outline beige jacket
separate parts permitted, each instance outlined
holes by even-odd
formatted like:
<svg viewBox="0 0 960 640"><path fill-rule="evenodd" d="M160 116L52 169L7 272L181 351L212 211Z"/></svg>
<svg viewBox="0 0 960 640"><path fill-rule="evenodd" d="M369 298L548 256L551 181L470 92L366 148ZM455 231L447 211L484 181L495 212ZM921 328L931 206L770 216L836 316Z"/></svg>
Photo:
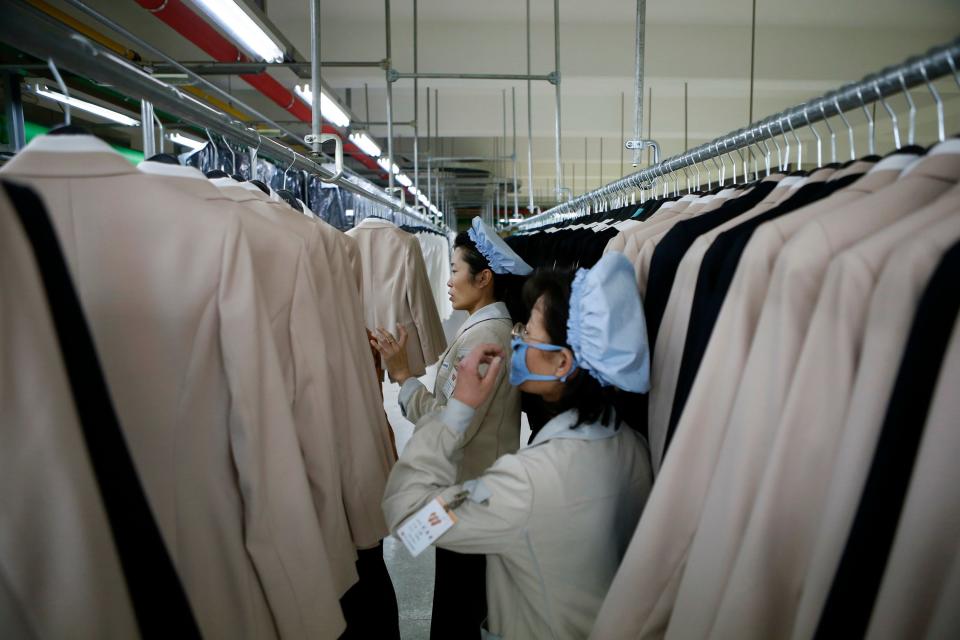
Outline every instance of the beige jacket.
<svg viewBox="0 0 960 640"><path fill-rule="evenodd" d="M942 254L960 237L960 216L952 215L917 234L890 255L875 287L864 333L863 348L845 422L835 458L811 556L803 583L792 638L812 638L841 557L860 499L899 366L903 348L921 295Z"/></svg>
<svg viewBox="0 0 960 640"><path fill-rule="evenodd" d="M335 361L327 357L329 349L322 337L335 333L337 327L317 312L316 286L307 260L305 243L295 235L278 228L243 204L256 199L252 192L244 191L250 199L236 202L224 194L196 169L154 162L142 162L138 167L140 171L180 191L211 203L215 211L238 216L248 239L256 275L261 289L286 386L286 397L291 407L314 503L333 571L332 579L339 596L356 582L355 552L343 503L340 466L336 453L336 419L333 411L336 401L331 392L332 381L339 373L334 367Z"/></svg>
<svg viewBox="0 0 960 640"><path fill-rule="evenodd" d="M399 398L401 409L408 420L417 423L425 416L443 408L447 403L455 383L456 365L477 345L487 343L500 344L506 355L510 353L512 321L505 304L499 301L481 309L468 318L458 332L457 337L442 356L432 394L415 378L408 379L401 388ZM477 477L503 455L516 452L520 443L520 391L510 384L508 367L502 367L494 394L476 412L470 426L463 437L463 456L456 480L460 482Z"/></svg>
<svg viewBox="0 0 960 640"><path fill-rule="evenodd" d="M925 208L919 209L838 255L831 261L801 352L757 496L724 596L714 629L716 637L786 637L790 633L802 584L820 516L858 365L871 294L888 256L896 247L943 218L960 212L960 188L955 187Z"/></svg>
<svg viewBox="0 0 960 640"><path fill-rule="evenodd" d="M34 251L6 195L0 189L0 444L0 520L3 532L0 538L0 625L3 637L12 640L42 638L119 639L139 638L139 631L99 490L82 433Z"/></svg>
<svg viewBox="0 0 960 640"><path fill-rule="evenodd" d="M337 327L338 340L324 340L327 356L338 373L332 383L332 397L343 399L334 404L337 428L342 490L352 537L357 548L368 548L376 545L388 533L379 505L393 460L389 431L374 371L374 363L360 315L360 303L348 275L347 259L337 238L341 233L329 226L297 214L283 203L270 202L258 189L249 190L235 185L223 184L222 191L232 198L244 198L244 193L252 194L255 200L246 204L264 218L306 241L307 255L317 289L319 312L331 326Z"/></svg>
<svg viewBox="0 0 960 640"><path fill-rule="evenodd" d="M390 478L383 506L392 530L434 497L441 496L448 504L465 491L469 498L454 510L458 522L435 543L441 547L463 553L487 554L487 629L493 637L523 640L538 638L574 639L586 637L645 502L652 481L644 439L623 425L618 431L597 423L571 428L576 419L573 411L559 415L544 426L529 447L502 457L476 480L457 485L457 469L462 453L462 436L471 422L474 411L453 399L442 412L421 421Z"/></svg>
<svg viewBox="0 0 960 640"><path fill-rule="evenodd" d="M213 214L209 204L140 173L106 144L92 136L39 136L1 169L0 175L30 184L44 197L64 249L138 473L204 634L207 638L336 637L344 627L319 524L316 517L276 351L244 232L237 216Z"/></svg>
<svg viewBox="0 0 960 640"><path fill-rule="evenodd" d="M395 334L398 325L403 325L408 334L407 353L411 373L418 377L425 374L427 365L435 363L446 347L446 340L431 289L419 243L414 236L403 231L388 221L369 217L347 232L359 245L363 267L366 328L371 329L381 327Z"/></svg>
<svg viewBox="0 0 960 640"><path fill-rule="evenodd" d="M709 342L672 444L672 453L660 471L646 510L598 619L593 636L599 638L660 637L665 633L687 558L692 538L696 531L721 451L727 431L729 415L738 390L768 288L774 263L784 244L809 221L858 199L892 182L901 172L899 168L873 173L825 199L761 225L754 233L742 256L714 328L714 335L725 338Z"/></svg>

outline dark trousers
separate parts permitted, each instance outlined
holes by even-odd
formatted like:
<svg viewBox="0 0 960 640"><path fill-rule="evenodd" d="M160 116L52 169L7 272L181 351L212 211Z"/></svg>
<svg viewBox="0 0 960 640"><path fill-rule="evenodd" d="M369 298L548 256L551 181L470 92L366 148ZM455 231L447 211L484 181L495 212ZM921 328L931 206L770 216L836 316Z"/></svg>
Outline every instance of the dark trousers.
<svg viewBox="0 0 960 640"><path fill-rule="evenodd" d="M436 565L434 594L430 636L431 640L472 639L480 640L480 629L487 616L486 585L486 557L482 554L461 554L437 547L436 552Z"/></svg>
<svg viewBox="0 0 960 640"><path fill-rule="evenodd" d="M357 568L359 579L340 600L341 607L348 626L340 640L366 640L373 639L400 640L398 604L395 591L383 558L383 546L382 541L377 547L358 551Z"/></svg>

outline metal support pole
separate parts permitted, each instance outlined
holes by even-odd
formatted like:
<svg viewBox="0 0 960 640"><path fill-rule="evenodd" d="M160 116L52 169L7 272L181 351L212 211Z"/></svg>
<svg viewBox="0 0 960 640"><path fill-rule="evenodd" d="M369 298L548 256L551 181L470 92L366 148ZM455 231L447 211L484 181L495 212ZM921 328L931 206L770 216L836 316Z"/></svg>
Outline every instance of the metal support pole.
<svg viewBox="0 0 960 640"><path fill-rule="evenodd" d="M162 121L161 121L154 111L153 118L154 122L156 123L158 136L157 137L158 142L157 149L157 153L164 153L165 131Z"/></svg>
<svg viewBox="0 0 960 640"><path fill-rule="evenodd" d="M527 81L527 111L528 145L527 153L528 165L528 214L533 212L534 204L533 179L532 119L532 83L529 78ZM527 73L529 77L531 71L531 54L530 15L530 0L526 0L526 51Z"/></svg>
<svg viewBox="0 0 960 640"><path fill-rule="evenodd" d="M418 127L419 115L419 105L418 80L414 77L414 186L419 199L419 131ZM415 74L418 70L418 10L417 0L413 0L413 65Z"/></svg>
<svg viewBox="0 0 960 640"><path fill-rule="evenodd" d="M394 184L394 177L393 168L394 164L393 145L394 141L392 119L392 84L390 80L390 70L392 63L390 0L384 0L385 4L385 37L387 69L385 73L386 85L386 115L388 134L388 166L387 170L388 176L388 189L392 191Z"/></svg>
<svg viewBox="0 0 960 640"><path fill-rule="evenodd" d="M427 148L427 197L433 205L437 204L433 201L432 184L432 173L431 158L433 151L431 137L431 126L430 91L429 86L426 90L427 97L426 104L426 108Z"/></svg>
<svg viewBox="0 0 960 640"><path fill-rule="evenodd" d="M635 47L635 71L634 134L634 139L639 140L642 135L643 82L643 72L645 41L645 20L646 0L637 0ZM636 168L639 164L641 148L634 149L632 165Z"/></svg>
<svg viewBox="0 0 960 640"><path fill-rule="evenodd" d="M500 151L497 155L505 154L507 134L507 129L506 90L502 89L502 135L500 147ZM498 172L498 180L505 175L506 165L506 160L502 158L499 162L500 168ZM506 209L506 191L504 188L504 209Z"/></svg>
<svg viewBox="0 0 960 640"><path fill-rule="evenodd" d="M365 119L368 126L370 122L370 116L369 93L369 87L368 83L364 83L365 110Z"/></svg>
<svg viewBox="0 0 960 640"><path fill-rule="evenodd" d="M623 177L624 173L624 146L625 142L624 135L625 99L625 95L622 91L620 104L621 108L621 115L620 158L620 177Z"/></svg>
<svg viewBox="0 0 960 640"><path fill-rule="evenodd" d="M310 31L311 41L311 85L313 101L311 112L311 130L312 136L311 151L314 156L320 156L322 149L320 137L322 130L322 118L321 105L322 101L321 60L321 13L320 0L311 0L310 11L311 27Z"/></svg>
<svg viewBox="0 0 960 640"><path fill-rule="evenodd" d="M560 46L559 23L559 0L554 0L554 33L555 55L555 72L557 80L555 84L556 107L555 110L555 159L556 181L556 199L559 203L562 194L563 180L561 162L561 104L560 81Z"/></svg>
<svg viewBox="0 0 960 640"><path fill-rule="evenodd" d="M439 111L438 98L439 90L434 88L434 139L439 141ZM439 172L435 179L435 183L437 191L436 199L434 201L438 207L441 207L440 192L440 185ZM445 207L440 210L446 211Z"/></svg>
<svg viewBox="0 0 960 640"><path fill-rule="evenodd" d="M4 93L6 97L5 109L8 145L11 150L15 152L23 148L26 143L20 81L20 75L13 73L3 73Z"/></svg>
<svg viewBox="0 0 960 640"><path fill-rule="evenodd" d="M519 218L518 191L517 166L516 123L516 96L515 87L511 87L512 107L512 169L514 204L514 219Z"/></svg>
<svg viewBox="0 0 960 640"><path fill-rule="evenodd" d="M156 154L153 124L153 106L151 102L145 100L141 100L141 128L144 158L148 158Z"/></svg>

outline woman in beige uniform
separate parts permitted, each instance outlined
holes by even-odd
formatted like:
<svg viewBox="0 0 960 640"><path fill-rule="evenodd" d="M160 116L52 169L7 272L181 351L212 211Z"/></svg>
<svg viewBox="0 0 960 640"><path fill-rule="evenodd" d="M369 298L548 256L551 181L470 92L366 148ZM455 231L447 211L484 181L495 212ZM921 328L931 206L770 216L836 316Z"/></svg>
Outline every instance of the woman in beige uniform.
<svg viewBox="0 0 960 640"><path fill-rule="evenodd" d="M505 301L519 285L517 280L533 271L481 218L475 217L468 231L458 235L455 241L448 289L454 309L468 312L469 316L442 357L432 393L410 373L406 360L406 331L400 326L396 337L380 327L371 343L380 352L392 379L401 384L399 402L405 417L415 423L446 406L456 383L458 363L476 346L487 343L499 344L505 351L509 348L514 321ZM486 617L485 556L481 554L463 554L444 549L437 549L431 639L479 637L479 628ZM518 390L511 386L505 371L499 375L492 393L474 413L461 444L463 456L457 470L457 482L464 482L480 476L498 457L518 451L520 432L520 399Z"/></svg>

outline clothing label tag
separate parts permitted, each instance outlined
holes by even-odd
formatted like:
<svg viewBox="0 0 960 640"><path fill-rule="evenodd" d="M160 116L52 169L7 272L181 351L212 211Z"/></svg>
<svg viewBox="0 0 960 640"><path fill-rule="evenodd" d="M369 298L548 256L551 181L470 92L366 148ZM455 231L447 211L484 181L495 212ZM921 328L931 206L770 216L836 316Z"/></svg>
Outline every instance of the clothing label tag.
<svg viewBox="0 0 960 640"><path fill-rule="evenodd" d="M454 367L450 373L450 374L443 386L442 392L441 392L446 401L451 397L456 385L457 375L457 369Z"/></svg>
<svg viewBox="0 0 960 640"><path fill-rule="evenodd" d="M398 528L396 533L414 558L421 553L456 523L456 517L449 511L441 498L437 497L408 519L403 525Z"/></svg>

